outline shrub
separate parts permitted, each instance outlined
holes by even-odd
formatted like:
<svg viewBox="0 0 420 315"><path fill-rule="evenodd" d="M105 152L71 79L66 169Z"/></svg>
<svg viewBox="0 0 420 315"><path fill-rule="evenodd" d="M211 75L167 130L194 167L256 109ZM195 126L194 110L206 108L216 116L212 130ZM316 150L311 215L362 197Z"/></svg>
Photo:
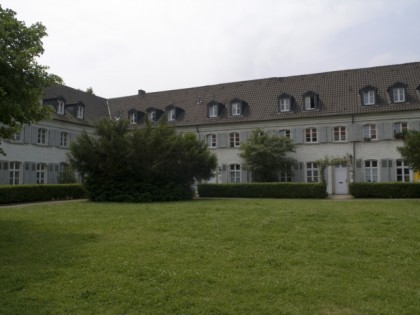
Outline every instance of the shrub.
<svg viewBox="0 0 420 315"><path fill-rule="evenodd" d="M200 197L213 197L236 198L325 198L327 195L326 190L324 185L317 183L246 183L242 184L198 184L198 193Z"/></svg>
<svg viewBox="0 0 420 315"><path fill-rule="evenodd" d="M0 204L23 203L28 202L45 201L56 200L75 199L86 198L86 192L80 184L72 184L66 185L10 185L0 186Z"/></svg>
<svg viewBox="0 0 420 315"><path fill-rule="evenodd" d="M420 183L350 183L350 194L357 198L420 198Z"/></svg>

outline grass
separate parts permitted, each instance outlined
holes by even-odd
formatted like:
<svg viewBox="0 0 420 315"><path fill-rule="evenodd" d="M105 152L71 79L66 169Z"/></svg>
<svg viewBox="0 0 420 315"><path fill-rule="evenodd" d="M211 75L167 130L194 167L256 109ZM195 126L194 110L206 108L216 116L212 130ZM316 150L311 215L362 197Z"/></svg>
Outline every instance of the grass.
<svg viewBox="0 0 420 315"><path fill-rule="evenodd" d="M83 202L29 206L17 208L0 208L0 314L418 314L420 310L420 202L415 200L381 201L283 200L202 200L190 202L151 204L98 204Z"/></svg>

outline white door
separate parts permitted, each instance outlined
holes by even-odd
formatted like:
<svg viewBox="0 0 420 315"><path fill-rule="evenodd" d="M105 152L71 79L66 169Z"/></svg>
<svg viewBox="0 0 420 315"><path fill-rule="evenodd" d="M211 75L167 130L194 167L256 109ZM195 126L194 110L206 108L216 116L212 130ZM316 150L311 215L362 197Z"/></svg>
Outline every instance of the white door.
<svg viewBox="0 0 420 315"><path fill-rule="evenodd" d="M335 166L334 173L334 194L348 194L347 172L347 167L345 166Z"/></svg>

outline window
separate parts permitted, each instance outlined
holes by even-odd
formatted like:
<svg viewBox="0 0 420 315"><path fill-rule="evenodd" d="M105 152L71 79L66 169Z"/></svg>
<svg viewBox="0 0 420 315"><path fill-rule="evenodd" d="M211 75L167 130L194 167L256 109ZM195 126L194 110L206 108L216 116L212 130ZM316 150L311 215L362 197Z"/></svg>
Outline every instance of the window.
<svg viewBox="0 0 420 315"><path fill-rule="evenodd" d="M12 137L12 141L15 142L20 142L22 141L21 132L16 132L18 133L14 133Z"/></svg>
<svg viewBox="0 0 420 315"><path fill-rule="evenodd" d="M310 91L303 95L304 105L304 109L307 110L314 110L318 108L319 98L318 94L314 92Z"/></svg>
<svg viewBox="0 0 420 315"><path fill-rule="evenodd" d="M279 101L279 112L289 112L291 109L291 99L289 98L280 98Z"/></svg>
<svg viewBox="0 0 420 315"><path fill-rule="evenodd" d="M234 164L230 165L230 173L229 171L230 182L235 183L240 183L241 181L241 169L239 164Z"/></svg>
<svg viewBox="0 0 420 315"><path fill-rule="evenodd" d="M39 128L38 130L38 134L37 143L42 145L46 145L47 143L47 130L43 128Z"/></svg>
<svg viewBox="0 0 420 315"><path fill-rule="evenodd" d="M46 176L47 168L46 164L37 164L36 169L36 180L37 184L46 184Z"/></svg>
<svg viewBox="0 0 420 315"><path fill-rule="evenodd" d="M317 128L306 128L305 131L305 142L308 143L313 143L317 142Z"/></svg>
<svg viewBox="0 0 420 315"><path fill-rule="evenodd" d="M149 120L152 122L156 122L156 111L150 111L149 114Z"/></svg>
<svg viewBox="0 0 420 315"><path fill-rule="evenodd" d="M63 147L67 147L68 145L69 136L67 132L61 132L60 137L60 146Z"/></svg>
<svg viewBox="0 0 420 315"><path fill-rule="evenodd" d="M396 103L405 102L405 88L401 87L397 87L399 88L393 88L392 92L393 96L393 102Z"/></svg>
<svg viewBox="0 0 420 315"><path fill-rule="evenodd" d="M284 130L279 130L279 136L285 137L287 138L291 138L291 133L289 129L282 129Z"/></svg>
<svg viewBox="0 0 420 315"><path fill-rule="evenodd" d="M368 182L377 182L378 180L378 162L375 160L366 160L365 163L365 181Z"/></svg>
<svg viewBox="0 0 420 315"><path fill-rule="evenodd" d="M403 134L408 128L408 124L405 122L398 122L393 124L393 133L395 138L397 139L401 139L403 138Z"/></svg>
<svg viewBox="0 0 420 315"><path fill-rule="evenodd" d="M217 139L215 134L211 134L207 135L207 144L209 148L215 148L217 146L217 142L216 138Z"/></svg>
<svg viewBox="0 0 420 315"><path fill-rule="evenodd" d="M58 103L57 110L57 114L63 115L64 114L64 110L65 106L64 102L59 100Z"/></svg>
<svg viewBox="0 0 420 315"><path fill-rule="evenodd" d="M410 182L410 170L408 165L402 160L396 160L396 164L397 180L399 182Z"/></svg>
<svg viewBox="0 0 420 315"><path fill-rule="evenodd" d="M242 113L242 108L241 103L237 102L232 104L232 115L235 116L240 116Z"/></svg>
<svg viewBox="0 0 420 315"><path fill-rule="evenodd" d="M77 106L77 118L82 119L83 119L84 115L84 107L82 106Z"/></svg>
<svg viewBox="0 0 420 315"><path fill-rule="evenodd" d="M342 126L338 126L333 128L333 139L335 142L339 142L346 141L346 127Z"/></svg>
<svg viewBox="0 0 420 315"><path fill-rule="evenodd" d="M169 108L168 115L168 121L175 121L176 119L176 110L175 108L171 108L170 110Z"/></svg>
<svg viewBox="0 0 420 315"><path fill-rule="evenodd" d="M130 114L130 124L137 124L137 114L138 113L134 112Z"/></svg>
<svg viewBox="0 0 420 315"><path fill-rule="evenodd" d="M238 132L233 132L229 134L229 141L230 147L239 147L240 143L240 139L239 134Z"/></svg>
<svg viewBox="0 0 420 315"><path fill-rule="evenodd" d="M375 124L367 124L369 125L364 125L363 128L362 133L363 131L363 140L368 141L377 139L377 135L376 126Z"/></svg>
<svg viewBox="0 0 420 315"><path fill-rule="evenodd" d="M292 180L292 175L291 168L286 171L280 171L279 174L279 181L282 182L291 182Z"/></svg>
<svg viewBox="0 0 420 315"><path fill-rule="evenodd" d="M374 105L375 103L375 91L373 90L368 90L363 92L363 105Z"/></svg>
<svg viewBox="0 0 420 315"><path fill-rule="evenodd" d="M319 171L318 166L316 163L312 162L308 162L307 164L306 162L306 172L307 182L318 182L319 178Z"/></svg>
<svg viewBox="0 0 420 315"><path fill-rule="evenodd" d="M10 162L9 173L9 184L12 185L16 185L20 184L20 173L21 163L19 162Z"/></svg>
<svg viewBox="0 0 420 315"><path fill-rule="evenodd" d="M213 104L209 106L209 117L211 118L218 117L218 108L219 108L218 104Z"/></svg>

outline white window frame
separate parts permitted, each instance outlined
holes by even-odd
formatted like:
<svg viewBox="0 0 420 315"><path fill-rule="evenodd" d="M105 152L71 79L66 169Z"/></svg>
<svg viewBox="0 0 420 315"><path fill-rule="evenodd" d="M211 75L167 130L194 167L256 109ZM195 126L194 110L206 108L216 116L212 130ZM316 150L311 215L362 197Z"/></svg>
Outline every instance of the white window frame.
<svg viewBox="0 0 420 315"><path fill-rule="evenodd" d="M373 140L377 140L377 129L376 124L367 124L362 126L362 135L364 140L367 141Z"/></svg>
<svg viewBox="0 0 420 315"><path fill-rule="evenodd" d="M239 132L232 132L230 133L229 134L229 147L239 147L240 145L240 136Z"/></svg>
<svg viewBox="0 0 420 315"><path fill-rule="evenodd" d="M240 164L231 164L229 167L229 181L232 183L240 183L241 181L241 168Z"/></svg>
<svg viewBox="0 0 420 315"><path fill-rule="evenodd" d="M14 142L21 142L23 141L22 136L22 131L18 131L20 132L17 132L12 135L12 139L10 139Z"/></svg>
<svg viewBox="0 0 420 315"><path fill-rule="evenodd" d="M397 122L393 124L393 130L394 138L397 134L401 134L406 130L408 130L408 123L406 122Z"/></svg>
<svg viewBox="0 0 420 315"><path fill-rule="evenodd" d="M215 134L208 134L206 137L207 144L209 148L216 148L217 146L217 138Z"/></svg>
<svg viewBox="0 0 420 315"><path fill-rule="evenodd" d="M393 88L393 102L396 103L401 103L406 101L406 93L405 88L401 87L397 87L399 88Z"/></svg>
<svg viewBox="0 0 420 315"><path fill-rule="evenodd" d="M306 181L309 182L319 182L319 170L318 165L314 162L307 162L306 165Z"/></svg>
<svg viewBox="0 0 420 315"><path fill-rule="evenodd" d="M279 136L289 138L290 140L291 136L291 131L288 129L283 129L279 130Z"/></svg>
<svg viewBox="0 0 420 315"><path fill-rule="evenodd" d="M156 122L156 116L157 118L156 113L156 111L154 110L152 111L150 111L149 114L149 120L152 122Z"/></svg>
<svg viewBox="0 0 420 315"><path fill-rule="evenodd" d="M409 167L404 160L396 160L396 178L397 182L411 182L412 180L412 173Z"/></svg>
<svg viewBox="0 0 420 315"><path fill-rule="evenodd" d="M236 102L232 104L232 116L238 116L242 115L242 104L240 102Z"/></svg>
<svg viewBox="0 0 420 315"><path fill-rule="evenodd" d="M367 106L374 105L375 105L376 101L375 92L374 90L368 90L364 92L363 93L363 104Z"/></svg>
<svg viewBox="0 0 420 315"><path fill-rule="evenodd" d="M9 163L9 184L12 185L17 185L21 183L21 178L22 164L23 163L14 161Z"/></svg>
<svg viewBox="0 0 420 315"><path fill-rule="evenodd" d="M64 102L59 100L58 102L57 109L57 114L63 115L64 113L65 106Z"/></svg>
<svg viewBox="0 0 420 315"><path fill-rule="evenodd" d="M63 147L68 147L69 143L69 133L67 132L61 132L60 135L60 146Z"/></svg>
<svg viewBox="0 0 420 315"><path fill-rule="evenodd" d="M168 121L175 121L176 119L176 110L175 108L171 108L170 110L169 108L168 115Z"/></svg>
<svg viewBox="0 0 420 315"><path fill-rule="evenodd" d="M279 101L279 111L282 112L290 112L291 108L291 99L286 97L284 98L280 98Z"/></svg>
<svg viewBox="0 0 420 315"><path fill-rule="evenodd" d="M312 127L308 127L310 128L305 128L305 143L316 143L318 142L317 129L318 128Z"/></svg>
<svg viewBox="0 0 420 315"><path fill-rule="evenodd" d="M36 183L39 184L46 184L47 182L47 169L48 169L47 165L43 163L40 163L36 165Z"/></svg>
<svg viewBox="0 0 420 315"><path fill-rule="evenodd" d="M309 96L305 96L304 101L305 99L305 110L315 110L317 106L316 101L316 96L314 95L307 95Z"/></svg>
<svg viewBox="0 0 420 315"><path fill-rule="evenodd" d="M365 160L364 163L365 178L365 182L378 182L379 180L379 170L378 165L379 165L377 160Z"/></svg>
<svg viewBox="0 0 420 315"><path fill-rule="evenodd" d="M333 129L333 141L336 142L343 142L347 141L347 130L345 126L335 126Z"/></svg>
<svg viewBox="0 0 420 315"><path fill-rule="evenodd" d="M130 114L130 124L137 124L137 114L138 113L134 112Z"/></svg>
<svg viewBox="0 0 420 315"><path fill-rule="evenodd" d="M79 105L77 107L77 118L79 119L83 119L84 115L84 107Z"/></svg>
<svg viewBox="0 0 420 315"><path fill-rule="evenodd" d="M212 118L218 117L218 106L219 108L218 104L213 104L209 106L209 117Z"/></svg>
<svg viewBox="0 0 420 315"><path fill-rule="evenodd" d="M44 128L38 128L37 143L37 144L42 145L47 145L48 141L48 130Z"/></svg>

